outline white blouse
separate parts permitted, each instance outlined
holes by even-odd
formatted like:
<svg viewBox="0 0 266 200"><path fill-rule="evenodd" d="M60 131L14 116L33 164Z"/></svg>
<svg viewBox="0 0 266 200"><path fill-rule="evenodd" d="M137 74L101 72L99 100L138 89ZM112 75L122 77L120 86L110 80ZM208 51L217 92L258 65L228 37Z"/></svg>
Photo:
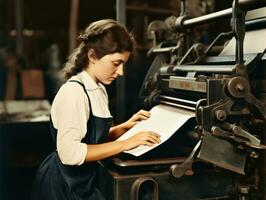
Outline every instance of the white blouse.
<svg viewBox="0 0 266 200"><path fill-rule="evenodd" d="M62 85L54 99L51 110L51 116L54 126L57 130L57 150L60 158L63 164L72 165L81 165L85 160L87 153L87 144L80 142L84 138L87 131L87 122L89 118L89 114L90 112L88 99L82 86L77 83L73 82L67 82ZM96 116L106 118L111 116L108 105L108 96L105 87L101 84L97 84L90 76L86 71L82 71L82 72L70 78L70 80L77 80L83 83L89 96L93 115Z"/></svg>

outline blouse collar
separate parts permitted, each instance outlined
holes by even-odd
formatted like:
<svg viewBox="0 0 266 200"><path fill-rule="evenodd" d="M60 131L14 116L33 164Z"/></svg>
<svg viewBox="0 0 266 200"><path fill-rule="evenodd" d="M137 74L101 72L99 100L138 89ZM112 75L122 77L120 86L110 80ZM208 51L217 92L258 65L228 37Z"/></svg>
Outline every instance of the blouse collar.
<svg viewBox="0 0 266 200"><path fill-rule="evenodd" d="M100 83L97 84L93 79L87 72L83 70L83 71L78 74L77 73L77 78L83 83L86 89L87 90L91 90L104 89L104 85Z"/></svg>

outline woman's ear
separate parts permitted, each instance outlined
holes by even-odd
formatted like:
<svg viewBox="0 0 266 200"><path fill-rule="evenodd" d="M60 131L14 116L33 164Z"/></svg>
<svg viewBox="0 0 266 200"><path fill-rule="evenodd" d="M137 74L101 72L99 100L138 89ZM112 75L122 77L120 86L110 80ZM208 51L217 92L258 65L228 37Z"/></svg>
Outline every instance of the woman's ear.
<svg viewBox="0 0 266 200"><path fill-rule="evenodd" d="M97 58L94 50L93 49L89 49L88 54L88 56L89 62L94 64Z"/></svg>

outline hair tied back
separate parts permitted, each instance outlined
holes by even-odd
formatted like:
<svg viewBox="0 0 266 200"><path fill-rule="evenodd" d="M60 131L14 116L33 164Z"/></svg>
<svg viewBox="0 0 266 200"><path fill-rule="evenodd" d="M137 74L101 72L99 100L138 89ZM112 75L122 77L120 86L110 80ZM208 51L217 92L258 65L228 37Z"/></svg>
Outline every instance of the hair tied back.
<svg viewBox="0 0 266 200"><path fill-rule="evenodd" d="M99 35L99 34L94 31L88 31L83 33L82 33L78 36L78 40L85 42L86 42L91 38L96 36Z"/></svg>
<svg viewBox="0 0 266 200"><path fill-rule="evenodd" d="M82 33L78 36L78 40L85 42L88 40L89 35L86 33Z"/></svg>

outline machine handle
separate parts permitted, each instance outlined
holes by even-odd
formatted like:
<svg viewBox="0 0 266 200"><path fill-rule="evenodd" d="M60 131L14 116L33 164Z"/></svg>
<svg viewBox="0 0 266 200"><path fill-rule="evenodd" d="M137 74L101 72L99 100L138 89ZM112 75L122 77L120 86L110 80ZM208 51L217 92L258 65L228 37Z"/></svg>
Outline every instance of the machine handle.
<svg viewBox="0 0 266 200"><path fill-rule="evenodd" d="M179 165L177 164L171 165L169 170L173 177L178 178L182 177L184 175L193 175L194 173L192 169L192 163L194 162L195 158L196 155L200 146L202 141L200 139L197 144L195 146L190 154L183 163Z"/></svg>

